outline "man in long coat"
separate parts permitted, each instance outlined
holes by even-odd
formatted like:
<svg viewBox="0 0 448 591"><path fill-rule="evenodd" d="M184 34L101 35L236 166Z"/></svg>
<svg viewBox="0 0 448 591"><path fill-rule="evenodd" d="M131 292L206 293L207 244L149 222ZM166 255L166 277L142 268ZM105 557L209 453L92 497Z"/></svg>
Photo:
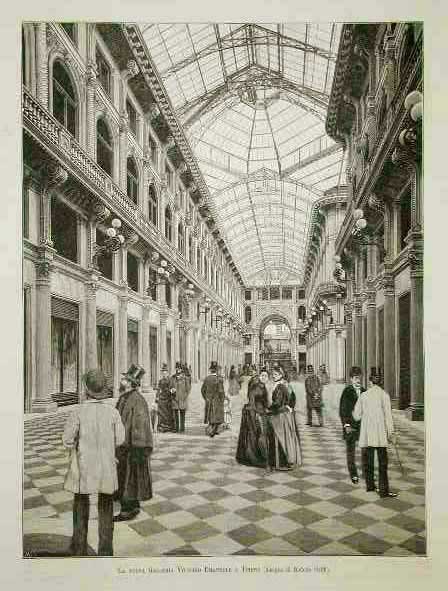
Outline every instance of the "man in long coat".
<svg viewBox="0 0 448 591"><path fill-rule="evenodd" d="M84 377L87 393L87 399L74 409L67 420L63 435L63 445L71 451L71 458L63 489L74 492L73 515L73 532L71 544L71 554L78 556L87 556L88 544L87 540L91 494L98 494L98 556L113 556L113 495L118 488L117 469L115 459L115 448L123 443L125 438L125 431L119 413L106 400L109 396L106 377L100 370L89 370Z"/></svg>
<svg viewBox="0 0 448 591"><path fill-rule="evenodd" d="M343 431L343 435L346 445L347 466L351 480L354 484L358 484L359 480L355 457L356 443L359 438L360 422L355 420L352 415L354 408L359 397L366 389L361 386L362 369L355 366L350 369L350 384L345 387L341 395L339 409L339 415L341 420Z"/></svg>
<svg viewBox="0 0 448 591"><path fill-rule="evenodd" d="M211 362L209 369L210 373L205 379L201 388L201 393L205 401L204 423L208 423L207 433L210 437L214 437L218 433L219 427L224 421L224 400L225 396L223 378L217 375L218 367L217 362Z"/></svg>
<svg viewBox="0 0 448 591"><path fill-rule="evenodd" d="M132 364L126 373L122 377L120 384L120 396L116 407L120 414L125 428L125 442L117 449L118 469L118 493L121 505L121 512L114 517L114 521L125 521L133 519L137 516L140 510L140 501L152 499L152 485L150 459L153 448L153 440L149 410L145 399L138 391L145 370L140 366Z"/></svg>
<svg viewBox="0 0 448 591"><path fill-rule="evenodd" d="M185 369L180 362L176 362L176 372L171 380L172 388L175 390L172 402L172 406L174 415L175 425L176 432L185 432L185 419L186 411L188 408L188 399L191 389L191 380L188 375L186 375Z"/></svg>
<svg viewBox="0 0 448 591"><path fill-rule="evenodd" d="M378 473L379 487L377 491L380 497L397 497L397 493L389 490L388 469L388 453L387 448L390 441L395 442L394 427L390 398L388 394L380 387L380 377L372 371L369 380L369 387L357 400L353 413L353 418L361 423L359 442L362 452L363 470L367 492L376 490L374 478L374 455L376 450L378 458Z"/></svg>
<svg viewBox="0 0 448 591"><path fill-rule="evenodd" d="M314 408L318 418L320 428L323 426L322 403L322 385L319 378L315 373L312 365L308 365L308 374L305 380L305 385L307 409L307 425L312 426L312 412Z"/></svg>

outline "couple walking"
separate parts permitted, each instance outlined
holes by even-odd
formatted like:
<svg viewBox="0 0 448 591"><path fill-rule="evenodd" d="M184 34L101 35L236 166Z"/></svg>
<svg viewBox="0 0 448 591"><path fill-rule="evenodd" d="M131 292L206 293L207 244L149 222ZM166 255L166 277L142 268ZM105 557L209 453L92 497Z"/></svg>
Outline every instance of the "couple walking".
<svg viewBox="0 0 448 591"><path fill-rule="evenodd" d="M236 460L241 464L269 468L279 470L291 470L294 466L302 464L302 456L298 426L295 413L296 397L294 392L285 379L285 372L281 366L275 365L272 370L272 378L274 385L271 404L269 401L268 387L270 380L266 368L262 368L259 373L250 380L248 386L248 402L243 406L236 456Z"/></svg>
<svg viewBox="0 0 448 591"><path fill-rule="evenodd" d="M356 443L358 440L361 451L363 472L367 491L377 491L381 497L396 497L397 493L391 492L389 488L388 471L388 442L395 442L394 427L392 416L390 397L380 386L380 378L373 367L369 379L369 386L367 390L361 386L362 370L358 367L352 367L350 373L350 384L346 386L341 395L339 413L343 428L343 437L346 443L347 465L352 482L356 485L359 481L355 458ZM374 478L374 462L375 450L378 458L378 474L379 486L376 490Z"/></svg>
<svg viewBox="0 0 448 591"><path fill-rule="evenodd" d="M99 370L89 370L84 377L88 397L69 416L63 434L63 445L71 451L70 463L64 484L64 489L74 493L73 512L73 532L71 544L71 554L78 556L86 556L91 493L98 495L98 531L99 537L98 554L102 556L112 556L114 522L134 519L140 511L140 500L152 499L152 485L150 459L153 447L152 433L147 403L139 391L142 376L145 371L142 367L133 364L122 377L120 383L120 397L115 408L106 399L110 397L106 387L106 376ZM119 516L113 517L113 498L120 499L121 509Z"/></svg>
<svg viewBox="0 0 448 591"><path fill-rule="evenodd" d="M161 373L162 377L159 381L156 393L157 432L185 432L185 418L188 407L188 400L191 390L191 376L187 367L180 362L176 362L175 374L170 377L168 371L168 367L166 363L162 364Z"/></svg>

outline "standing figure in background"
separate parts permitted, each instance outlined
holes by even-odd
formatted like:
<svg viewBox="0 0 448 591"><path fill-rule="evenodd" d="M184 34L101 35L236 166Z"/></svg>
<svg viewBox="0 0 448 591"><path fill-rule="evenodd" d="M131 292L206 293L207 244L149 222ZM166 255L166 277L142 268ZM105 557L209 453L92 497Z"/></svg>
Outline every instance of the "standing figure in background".
<svg viewBox="0 0 448 591"><path fill-rule="evenodd" d="M168 368L166 363L164 363L161 368L161 378L159 381L156 391L156 400L158 416L158 432L175 432L175 426L172 401L175 393L172 381L168 374Z"/></svg>
<svg viewBox="0 0 448 591"><path fill-rule="evenodd" d="M251 379L248 385L248 400L242 409L240 428L236 454L236 459L238 463L245 465L260 467L266 467L268 463L267 422L268 394L266 384L269 378L266 368L262 367L258 375Z"/></svg>
<svg viewBox="0 0 448 591"><path fill-rule="evenodd" d="M314 373L314 369L312 365L308 365L307 370L307 376L305 380L305 385L307 408L307 425L312 427L312 411L314 409L318 417L319 427L323 427L322 398L322 385L318 376Z"/></svg>
<svg viewBox="0 0 448 591"><path fill-rule="evenodd" d="M390 441L395 442L394 428L390 398L388 394L379 386L380 377L372 371L369 377L369 388L358 397L353 413L353 418L357 421L361 421L359 444L362 451L363 470L367 491L375 491L374 472L374 455L376 449L378 460L378 469L379 487L378 492L380 497L397 497L397 493L389 491L388 470L388 455L387 446Z"/></svg>
<svg viewBox="0 0 448 591"><path fill-rule="evenodd" d="M120 396L116 407L121 416L122 421L125 428L125 442L117 448L118 470L118 494L121 506L120 513L114 517L114 521L127 521L135 518L140 513L140 501L152 499L152 484L150 459L153 448L153 440L149 410L146 400L140 393L141 379L145 372L141 366L132 364L126 373L122 375L120 383Z"/></svg>
<svg viewBox="0 0 448 591"><path fill-rule="evenodd" d="M64 489L74 493L73 512L73 532L71 544L71 553L76 556L88 556L87 543L90 501L89 494L98 494L98 556L113 556L113 495L118 488L117 468L115 458L115 448L125 442L125 430L119 412L104 400L109 397L106 385L106 376L99 370L89 370L84 377L88 397L70 415L66 423L63 435L63 443L65 447L72 450L70 465L64 483Z"/></svg>
<svg viewBox="0 0 448 591"><path fill-rule="evenodd" d="M204 423L208 424L206 431L208 435L212 438L219 432L219 427L224 421L224 397L225 399L224 385L222 377L217 375L218 369L218 362L212 361L209 369L210 373L205 379L201 388L201 393L205 401L204 418Z"/></svg>
<svg viewBox="0 0 448 591"><path fill-rule="evenodd" d="M176 432L185 432L185 416L188 405L188 398L191 388L191 381L185 373L185 370L183 366L180 362L176 362L176 372L171 381L171 386L170 390L174 389L174 395L172 401L172 405Z"/></svg>
<svg viewBox="0 0 448 591"><path fill-rule="evenodd" d="M268 437L269 465L273 468L279 470L291 470L296 465L301 465L302 461L302 456L298 434L293 416L293 411L289 404L291 395L284 379L284 371L282 367L278 365L274 365L272 371L272 378L275 384L272 396L272 403L269 409L268 424Z"/></svg>
<svg viewBox="0 0 448 591"><path fill-rule="evenodd" d="M328 373L326 368L326 364L322 364L319 369L319 376L322 386L328 385L330 382L330 377Z"/></svg>
<svg viewBox="0 0 448 591"><path fill-rule="evenodd" d="M352 415L355 406L361 393L365 391L361 384L362 372L361 368L355 366L350 369L350 384L345 387L340 398L339 413L343 430L343 435L346 445L347 468L351 479L354 484L359 483L358 473L355 459L356 443L359 439L360 427L360 422L355 420Z"/></svg>
<svg viewBox="0 0 448 591"><path fill-rule="evenodd" d="M240 387L239 376L236 370L234 365L232 365L230 369L229 376L229 388L228 386L229 395L232 396L238 395L240 391Z"/></svg>

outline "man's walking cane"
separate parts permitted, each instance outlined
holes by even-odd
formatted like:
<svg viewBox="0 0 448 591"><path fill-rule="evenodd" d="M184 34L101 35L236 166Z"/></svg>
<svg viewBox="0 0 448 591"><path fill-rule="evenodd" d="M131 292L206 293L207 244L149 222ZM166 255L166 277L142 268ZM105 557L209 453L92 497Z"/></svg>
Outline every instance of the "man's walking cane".
<svg viewBox="0 0 448 591"><path fill-rule="evenodd" d="M405 470L402 463L400 459L399 453L396 441L395 440L391 442L395 451L396 459L403 477L404 475L405 477Z"/></svg>

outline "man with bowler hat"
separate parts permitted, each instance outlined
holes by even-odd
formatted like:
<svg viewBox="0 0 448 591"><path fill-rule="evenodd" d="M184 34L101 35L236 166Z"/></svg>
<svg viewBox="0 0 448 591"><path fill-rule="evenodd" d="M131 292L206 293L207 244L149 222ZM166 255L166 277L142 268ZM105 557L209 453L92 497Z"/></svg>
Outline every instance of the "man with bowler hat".
<svg viewBox="0 0 448 591"><path fill-rule="evenodd" d="M350 383L344 389L341 395L339 409L339 414L343 429L343 435L346 445L347 466L350 478L354 484L358 484L359 480L355 457L356 444L359 439L360 421L356 421L352 415L354 408L359 397L366 389L361 386L362 371L360 367L355 366L350 369Z"/></svg>
<svg viewBox="0 0 448 591"><path fill-rule="evenodd" d="M87 371L84 377L87 397L70 415L65 426L63 437L63 445L72 451L68 470L63 488L74 493L73 512L73 532L70 549L74 556L88 556L87 541L91 494L98 494L98 556L113 556L113 495L118 488L117 469L115 458L115 448L125 441L125 431L118 411L105 400L109 395L106 386L106 376L98 369Z"/></svg>
<svg viewBox="0 0 448 591"><path fill-rule="evenodd" d="M171 380L172 387L175 391L172 401L172 405L176 432L185 432L185 415L188 407L187 403L191 388L191 381L186 373L185 368L180 362L176 362L176 366L175 373Z"/></svg>
<svg viewBox="0 0 448 591"><path fill-rule="evenodd" d="M204 423L208 423L207 433L212 439L219 431L219 427L224 421L224 400L225 396L224 385L222 377L217 375L218 369L218 365L216 361L212 361L209 369L210 373L205 379L201 388L201 393L204 399L205 403Z"/></svg>
<svg viewBox="0 0 448 591"><path fill-rule="evenodd" d="M315 373L312 365L308 365L307 370L307 376L305 380L306 401L307 409L307 425L312 427L312 411L314 409L318 417L319 427L323 427L322 400L322 385L320 379Z"/></svg>
<svg viewBox="0 0 448 591"><path fill-rule="evenodd" d="M125 442L117 449L119 487L118 491L121 507L120 513L114 517L114 521L125 521L133 519L137 516L140 510L140 501L152 499L152 485L150 459L153 448L153 440L149 410L145 398L140 394L139 389L145 371L140 365L132 364L126 373L122 374L120 385L120 396L116 407L120 414L125 428Z"/></svg>

